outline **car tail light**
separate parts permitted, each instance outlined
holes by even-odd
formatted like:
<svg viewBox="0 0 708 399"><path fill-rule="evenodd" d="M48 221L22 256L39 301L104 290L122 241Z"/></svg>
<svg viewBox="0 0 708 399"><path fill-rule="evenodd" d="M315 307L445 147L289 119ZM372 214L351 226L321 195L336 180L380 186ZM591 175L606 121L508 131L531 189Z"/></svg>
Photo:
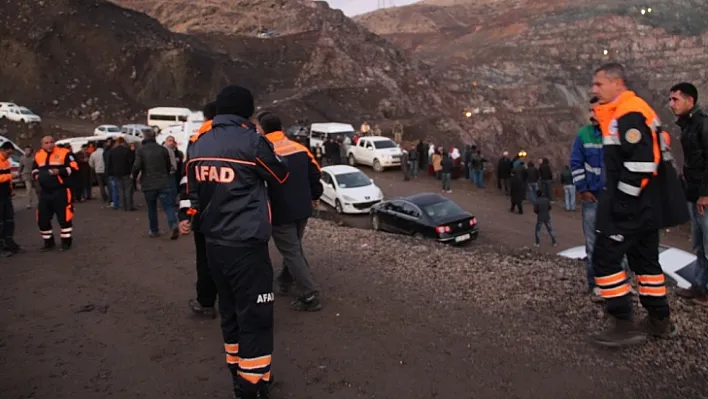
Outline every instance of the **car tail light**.
<svg viewBox="0 0 708 399"><path fill-rule="evenodd" d="M472 217L469 222L470 226L475 226L477 224L477 220L476 217Z"/></svg>
<svg viewBox="0 0 708 399"><path fill-rule="evenodd" d="M437 226L435 230L438 234L449 233L451 230L449 226Z"/></svg>

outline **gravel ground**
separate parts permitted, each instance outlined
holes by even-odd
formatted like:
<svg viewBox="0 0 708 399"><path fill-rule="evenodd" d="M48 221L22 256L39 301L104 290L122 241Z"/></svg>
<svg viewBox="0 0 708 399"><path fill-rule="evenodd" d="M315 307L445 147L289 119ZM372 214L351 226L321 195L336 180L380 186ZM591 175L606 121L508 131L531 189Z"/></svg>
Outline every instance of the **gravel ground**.
<svg viewBox="0 0 708 399"><path fill-rule="evenodd" d="M461 249L378 232L344 228L326 221L311 220L305 244L315 276L322 288L325 310L307 315L289 310L283 297L277 300L275 370L280 398L599 398L704 398L706 376L706 310L687 306L671 297L681 335L673 341L652 341L643 347L620 351L601 350L587 343L586 334L604 325L602 310L581 294L585 279L582 264L530 251L487 245L474 245ZM145 237L146 223L144 212L126 213L107 210L94 203L77 204L76 246L71 253L52 255L37 253L31 246L39 243L31 211L18 210L18 241L31 249L24 255L2 260L3 277L0 281L0 391L3 398L165 398L228 397L229 383L223 360L218 322L194 320L187 312L186 300L193 295L193 247L190 238L149 240Z"/></svg>

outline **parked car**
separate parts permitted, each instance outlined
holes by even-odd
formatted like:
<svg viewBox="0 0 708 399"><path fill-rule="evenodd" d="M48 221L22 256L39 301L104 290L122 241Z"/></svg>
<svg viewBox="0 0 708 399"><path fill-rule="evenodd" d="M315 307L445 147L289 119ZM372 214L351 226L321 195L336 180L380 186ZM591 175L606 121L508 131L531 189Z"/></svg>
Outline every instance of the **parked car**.
<svg viewBox="0 0 708 399"><path fill-rule="evenodd" d="M117 135L121 134L121 128L115 125L101 125L96 128L95 129L93 134L97 136L101 136L105 135L110 136Z"/></svg>
<svg viewBox="0 0 708 399"><path fill-rule="evenodd" d="M670 278L679 288L689 288L695 281L695 270L697 267L697 259L695 255L677 248L659 245L659 261L664 274ZM577 246L559 252L558 255L563 257L585 261L587 260L587 254L584 246Z"/></svg>
<svg viewBox="0 0 708 399"><path fill-rule="evenodd" d="M395 167L400 166L401 162L402 152L398 145L394 141L389 138L381 136L371 136L367 137L360 137L356 145L351 145L348 150L348 157L349 165L354 166L361 164L371 166L377 172L381 172L388 167Z"/></svg>
<svg viewBox="0 0 708 399"><path fill-rule="evenodd" d="M26 123L41 123L41 118L29 109L25 107L15 106L9 106L4 108L0 113L0 118L6 118L11 121L15 122Z"/></svg>
<svg viewBox="0 0 708 399"><path fill-rule="evenodd" d="M446 243L460 243L477 239L479 234L479 226L476 217L464 210L453 201L441 195L434 193L422 193L411 196L382 202L373 207L371 211L371 219L373 229L409 235L420 238L429 238Z"/></svg>
<svg viewBox="0 0 708 399"><path fill-rule="evenodd" d="M0 102L0 118L3 118L3 113L10 109L11 108L15 108L20 107L16 104L11 102Z"/></svg>
<svg viewBox="0 0 708 399"><path fill-rule="evenodd" d="M371 207L382 201L384 196L382 190L374 184L373 180L357 168L345 165L334 165L321 168L322 176L321 180L323 187L323 193L321 197L322 202L334 207L338 214L356 214L369 213Z"/></svg>
<svg viewBox="0 0 708 399"><path fill-rule="evenodd" d="M129 135L143 139L146 132L153 132L153 130L150 126L139 124L128 124L121 126L121 131L122 135Z"/></svg>

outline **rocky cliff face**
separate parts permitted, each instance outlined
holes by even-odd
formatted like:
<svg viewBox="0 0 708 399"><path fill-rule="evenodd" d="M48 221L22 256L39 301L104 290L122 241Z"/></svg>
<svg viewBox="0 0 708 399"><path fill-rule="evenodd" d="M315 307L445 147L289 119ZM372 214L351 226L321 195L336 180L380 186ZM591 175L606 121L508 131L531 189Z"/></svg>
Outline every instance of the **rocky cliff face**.
<svg viewBox="0 0 708 399"><path fill-rule="evenodd" d="M1 3L0 45L4 56L0 58L0 99L16 101L43 113L117 123L144 119L144 109L155 106L183 106L198 108L214 97L220 88L230 83L245 85L253 91L260 106L277 109L288 122L296 118L307 118L313 121L341 121L359 125L363 120L388 126L398 119L409 127L408 132L426 135L441 131L448 133L445 141L455 141L462 129L459 125L458 99L432 79L428 67L418 62L412 62L397 48L321 2L298 0L279 1L275 0L206 0L198 2L179 0L116 1L118 5L100 0L62 0L25 2L10 0ZM253 33L269 31L265 38Z"/></svg>
<svg viewBox="0 0 708 399"><path fill-rule="evenodd" d="M415 5L380 11L358 17L357 21L430 65L438 77L472 109L471 136L480 140L488 151L526 149L532 155L551 155L560 163L567 158L568 146L584 118L593 69L607 61L619 61L626 65L632 77L632 87L651 102L660 113L666 125L674 125L666 105L667 90L674 83L685 80L694 82L701 89L708 89L705 67L708 56L704 50L708 41L708 5L700 0L654 1L650 5L643 1L614 2L603 0L568 1L560 0L429 0Z"/></svg>

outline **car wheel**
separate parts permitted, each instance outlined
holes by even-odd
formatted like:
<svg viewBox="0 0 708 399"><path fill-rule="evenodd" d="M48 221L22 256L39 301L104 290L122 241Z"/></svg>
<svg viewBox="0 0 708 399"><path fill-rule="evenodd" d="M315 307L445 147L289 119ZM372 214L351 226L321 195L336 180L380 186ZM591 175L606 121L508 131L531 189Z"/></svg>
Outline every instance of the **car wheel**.
<svg viewBox="0 0 708 399"><path fill-rule="evenodd" d="M417 232L413 234L413 237L420 240L424 239L424 236L419 232Z"/></svg>
<svg viewBox="0 0 708 399"><path fill-rule="evenodd" d="M335 209L338 214L342 214L344 213L343 208L341 203L338 198L335 202Z"/></svg>
<svg viewBox="0 0 708 399"><path fill-rule="evenodd" d="M381 230L380 221L378 215L374 214L372 216L372 229L376 231L377 231Z"/></svg>
<svg viewBox="0 0 708 399"><path fill-rule="evenodd" d="M350 166L356 166L356 162L355 158L353 154L350 154L348 158L348 162Z"/></svg>
<svg viewBox="0 0 708 399"><path fill-rule="evenodd" d="M383 172L384 169L378 159L375 159L373 163L373 170L378 173Z"/></svg>

